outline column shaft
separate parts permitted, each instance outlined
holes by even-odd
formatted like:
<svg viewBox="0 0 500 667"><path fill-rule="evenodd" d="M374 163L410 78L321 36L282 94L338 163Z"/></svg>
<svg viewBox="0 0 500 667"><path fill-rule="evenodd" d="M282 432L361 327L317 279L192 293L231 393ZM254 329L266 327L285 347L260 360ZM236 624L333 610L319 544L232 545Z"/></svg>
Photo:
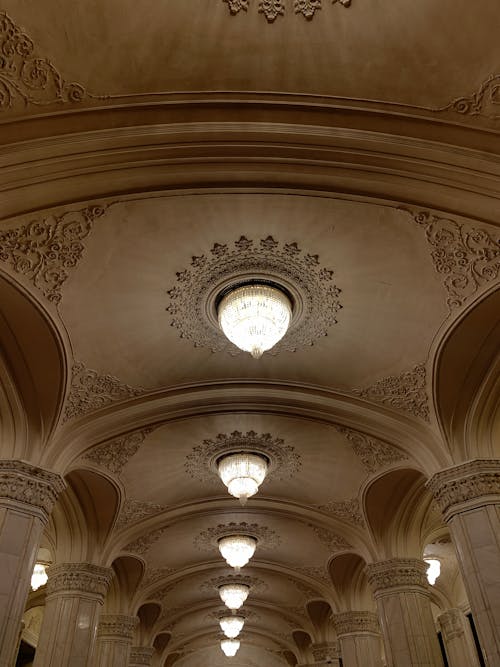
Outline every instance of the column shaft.
<svg viewBox="0 0 500 667"><path fill-rule="evenodd" d="M110 614L100 614L97 636L97 647L96 652L95 667L126 667L129 663L131 649L135 629L138 623L138 617L133 616Z"/></svg>
<svg viewBox="0 0 500 667"><path fill-rule="evenodd" d="M342 659L344 667L382 667L382 640L376 614L371 612L344 612L334 615L334 624L340 642Z"/></svg>
<svg viewBox="0 0 500 667"><path fill-rule="evenodd" d="M14 664L23 614L30 586L30 582L42 533L58 495L65 486L62 478L58 475L23 462L11 460L0 460L0 652L0 667L10 667Z"/></svg>
<svg viewBox="0 0 500 667"><path fill-rule="evenodd" d="M450 667L479 667L479 662L474 645L471 631L467 620L460 609L449 609L438 617L438 621L440 626L447 657Z"/></svg>
<svg viewBox="0 0 500 667"><path fill-rule="evenodd" d="M443 667L442 657L432 615L426 575L427 564L417 559L394 559L367 566L368 579L373 589L379 612L379 618L383 634L388 667Z"/></svg>
<svg viewBox="0 0 500 667"><path fill-rule="evenodd" d="M144 647L134 646L131 650L130 658L129 663L129 667L151 667L153 655L156 650L152 647Z"/></svg>
<svg viewBox="0 0 500 667"><path fill-rule="evenodd" d="M495 667L500 664L500 460L475 460L437 473L428 483L428 487L433 494L442 511L445 520L448 524L457 552L457 557L468 596L479 638L488 667Z"/></svg>
<svg viewBox="0 0 500 667"><path fill-rule="evenodd" d="M92 667L99 613L112 575L112 570L87 563L67 563L56 565L49 569L48 576L46 606L40 636L40 640L36 651L34 667Z"/></svg>

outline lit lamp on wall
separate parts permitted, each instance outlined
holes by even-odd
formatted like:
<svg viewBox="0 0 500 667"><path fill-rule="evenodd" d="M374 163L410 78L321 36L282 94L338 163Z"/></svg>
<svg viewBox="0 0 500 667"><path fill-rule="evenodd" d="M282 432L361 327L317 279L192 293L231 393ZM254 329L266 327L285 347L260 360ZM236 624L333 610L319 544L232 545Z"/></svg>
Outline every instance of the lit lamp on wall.
<svg viewBox="0 0 500 667"><path fill-rule="evenodd" d="M220 459L217 465L219 476L227 487L230 494L239 499L241 504L244 505L249 497L255 495L266 476L268 468L268 461L264 456L252 453L242 452L227 455Z"/></svg>
<svg viewBox="0 0 500 667"><path fill-rule="evenodd" d="M257 546L257 541L254 537L243 535L233 535L221 538L218 542L219 551L226 561L228 565L238 570L247 564L254 554Z"/></svg>
<svg viewBox="0 0 500 667"><path fill-rule="evenodd" d="M240 647L240 641L236 639L226 639L221 641L221 648L224 653L227 657L234 657L238 651Z"/></svg>
<svg viewBox="0 0 500 667"><path fill-rule="evenodd" d="M283 289L271 282L250 281L249 283L231 288L221 296L217 309L219 325L227 338L240 349L249 353L256 359L261 357L264 352L270 349L283 338L288 329L292 315L292 301Z"/></svg>
<svg viewBox="0 0 500 667"><path fill-rule="evenodd" d="M226 616L220 619L219 623L222 631L227 638L231 639L235 639L240 633L245 623L245 619L240 616L235 615L231 616Z"/></svg>
<svg viewBox="0 0 500 667"><path fill-rule="evenodd" d="M250 589L248 585L234 583L236 584L227 584L220 586L218 590L221 599L229 610L235 611L239 609L244 603L249 595Z"/></svg>

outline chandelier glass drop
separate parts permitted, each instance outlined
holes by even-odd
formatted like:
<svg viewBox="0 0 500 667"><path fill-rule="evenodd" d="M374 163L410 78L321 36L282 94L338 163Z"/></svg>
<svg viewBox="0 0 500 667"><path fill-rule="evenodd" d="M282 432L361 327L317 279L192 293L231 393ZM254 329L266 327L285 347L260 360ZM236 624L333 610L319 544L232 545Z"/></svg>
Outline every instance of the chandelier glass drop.
<svg viewBox="0 0 500 667"><path fill-rule="evenodd" d="M218 307L218 319L220 327L228 339L240 349L248 352L255 358L261 357L264 352L270 349L283 338L289 326L292 314L292 304L290 298L279 288L264 283L239 286L233 289L223 296Z"/></svg>
<svg viewBox="0 0 500 667"><path fill-rule="evenodd" d="M240 647L240 641L236 639L226 639L221 641L221 648L224 653L227 657L234 657L238 651Z"/></svg>
<svg viewBox="0 0 500 667"><path fill-rule="evenodd" d="M221 538L218 542L219 551L226 561L228 565L238 570L247 564L254 554L257 546L257 541L254 537L243 535L234 535Z"/></svg>
<svg viewBox="0 0 500 667"><path fill-rule="evenodd" d="M256 494L260 485L264 480L267 473L268 465L267 461L264 457L257 454L243 452L228 455L222 458L218 463L218 472L221 479L227 487L230 494L239 499L241 504L244 505L248 498Z"/></svg>
<svg viewBox="0 0 500 667"><path fill-rule="evenodd" d="M219 587L218 591L221 599L229 610L236 611L243 605L247 598L250 590L248 586L244 584L226 584Z"/></svg>
<svg viewBox="0 0 500 667"><path fill-rule="evenodd" d="M243 628L245 621L243 617L235 615L231 616L226 616L220 619L219 623L222 631L227 638L231 639L235 639L240 633Z"/></svg>

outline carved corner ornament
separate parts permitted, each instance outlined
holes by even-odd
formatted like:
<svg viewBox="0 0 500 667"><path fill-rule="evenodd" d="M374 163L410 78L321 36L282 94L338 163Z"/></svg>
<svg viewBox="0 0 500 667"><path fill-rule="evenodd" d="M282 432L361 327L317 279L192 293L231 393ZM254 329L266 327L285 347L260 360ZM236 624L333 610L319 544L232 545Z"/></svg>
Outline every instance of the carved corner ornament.
<svg viewBox="0 0 500 667"><path fill-rule="evenodd" d="M57 306L62 299L61 290L71 271L77 266L83 255L84 247L83 241L89 235L96 220L104 215L107 206L96 205L65 212L59 215L54 214L40 220L33 220L19 227L5 230L0 229L0 262L25 278L51 302ZM0 82L2 75L0 70Z"/></svg>
<svg viewBox="0 0 500 667"><path fill-rule="evenodd" d="M144 394L147 390L143 388L135 388L122 382L112 375L100 375L97 371L86 368L82 362L73 364L71 388L66 400L64 415L64 421L85 415L118 401L124 401Z"/></svg>
<svg viewBox="0 0 500 667"><path fill-rule="evenodd" d="M360 527L365 527L365 522L361 510L360 504L357 498L343 501L332 501L326 504L318 505L317 508L332 515L341 520Z"/></svg>
<svg viewBox="0 0 500 667"><path fill-rule="evenodd" d="M336 430L347 438L355 454L360 460L365 470L370 474L374 473L383 468L408 459L406 454L395 446L361 432L337 425Z"/></svg>
<svg viewBox="0 0 500 667"><path fill-rule="evenodd" d="M365 399L388 405L393 408L401 410L429 422L430 411L426 385L426 364L419 364L409 371L405 371L400 374L381 379L369 387L359 390L353 390L355 394Z"/></svg>
<svg viewBox="0 0 500 667"><path fill-rule="evenodd" d="M38 55L32 39L4 12L0 12L0 110L10 109L19 101L25 106L31 105L42 106L58 103L80 103L88 97L92 97L81 84L73 82L67 82L53 63L49 60Z"/></svg>
<svg viewBox="0 0 500 667"><path fill-rule="evenodd" d="M424 229L428 243L431 247L431 255L436 272L442 276L448 296L447 303L450 311L463 305L482 288L500 277L500 232L496 230L476 227L471 224L460 224L454 220L437 216L428 211L413 210L403 207L399 208L410 215L414 221Z"/></svg>
<svg viewBox="0 0 500 667"><path fill-rule="evenodd" d="M268 22L272 23L279 17L285 15L288 6L295 14L300 15L309 20L313 18L317 10L321 10L323 5L323 0L259 0L254 3L258 8L258 12L264 15ZM242 11L247 12L254 0L223 0L227 5L231 14L235 15ZM351 0L331 0L331 4L339 4L345 7L351 6Z"/></svg>
<svg viewBox="0 0 500 667"><path fill-rule="evenodd" d="M127 544L122 550L128 552L135 554L144 556L151 548L164 534L168 530L168 526L164 526L138 538Z"/></svg>
<svg viewBox="0 0 500 667"><path fill-rule="evenodd" d="M98 445L85 454L83 458L105 468L113 474L120 475L123 469L128 462L138 451L146 438L155 428L149 426L148 428L136 431L117 437L112 440ZM121 513L130 514L129 508L138 504L134 501L127 501Z"/></svg>
<svg viewBox="0 0 500 667"><path fill-rule="evenodd" d="M478 116L496 120L500 119L500 74L493 74L488 77L475 92L467 96L458 97L438 111L452 111L465 116Z"/></svg>
<svg viewBox="0 0 500 667"><path fill-rule="evenodd" d="M320 542L328 549L330 553L335 553L341 551L345 551L353 548L353 546L342 536L326 528L316 526L313 524L307 524L313 530Z"/></svg>

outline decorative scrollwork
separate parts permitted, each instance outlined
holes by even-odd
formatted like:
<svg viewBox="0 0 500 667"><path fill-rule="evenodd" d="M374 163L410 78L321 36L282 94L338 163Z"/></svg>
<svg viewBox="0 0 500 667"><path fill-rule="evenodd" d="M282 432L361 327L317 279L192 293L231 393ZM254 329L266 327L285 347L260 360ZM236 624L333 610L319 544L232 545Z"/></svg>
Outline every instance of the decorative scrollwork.
<svg viewBox="0 0 500 667"><path fill-rule="evenodd" d="M322 544L332 553L352 549L352 545L342 536L326 528L316 526L312 524L307 524L314 532Z"/></svg>
<svg viewBox="0 0 500 667"><path fill-rule="evenodd" d="M348 523L351 523L358 526L364 526L365 524L358 499L354 498L346 501L332 501L326 504L317 506L317 508L334 516Z"/></svg>
<svg viewBox="0 0 500 667"><path fill-rule="evenodd" d="M360 459L363 466L368 473L373 473L385 467L408 459L407 455L396 447L356 430L338 426L337 430L347 438L351 445L354 452Z"/></svg>
<svg viewBox="0 0 500 667"><path fill-rule="evenodd" d="M465 116L481 116L495 120L500 119L500 74L490 75L481 85L478 90L470 95L457 98L439 111L446 111L450 110Z"/></svg>
<svg viewBox="0 0 500 667"><path fill-rule="evenodd" d="M152 428L146 428L120 436L110 441L98 445L85 454L83 458L105 468L114 474L119 475L130 459L137 453L145 439L154 429ZM121 513L119 523L129 523L128 518L125 522L125 516L131 519L133 511L140 509L133 501L127 501Z"/></svg>
<svg viewBox="0 0 500 667"><path fill-rule="evenodd" d="M287 8L287 1L293 8L293 13L301 15L310 21L313 18L317 10L321 10L323 5L323 0L258 0L258 12L264 15L268 22L272 23L279 17L285 15ZM234 15L238 14L242 10L247 12L250 5L250 0L223 0L228 6L230 13ZM338 3L345 7L349 7L352 0L332 0L332 4Z"/></svg>
<svg viewBox="0 0 500 667"><path fill-rule="evenodd" d="M33 42L30 37L23 32L5 12L0 12L0 110L4 110L12 107L16 101L20 101L26 106L31 104L39 106L57 103L80 103L89 95L80 83L66 82L51 60L37 56Z"/></svg>

